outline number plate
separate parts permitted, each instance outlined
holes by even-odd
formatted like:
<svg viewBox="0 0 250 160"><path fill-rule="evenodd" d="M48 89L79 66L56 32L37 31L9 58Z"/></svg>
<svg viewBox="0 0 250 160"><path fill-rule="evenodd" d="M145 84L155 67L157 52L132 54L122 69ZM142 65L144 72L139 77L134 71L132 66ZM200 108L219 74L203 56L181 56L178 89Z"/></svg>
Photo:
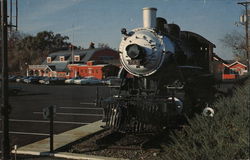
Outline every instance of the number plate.
<svg viewBox="0 0 250 160"><path fill-rule="evenodd" d="M128 60L128 64L131 65L140 65L140 60Z"/></svg>

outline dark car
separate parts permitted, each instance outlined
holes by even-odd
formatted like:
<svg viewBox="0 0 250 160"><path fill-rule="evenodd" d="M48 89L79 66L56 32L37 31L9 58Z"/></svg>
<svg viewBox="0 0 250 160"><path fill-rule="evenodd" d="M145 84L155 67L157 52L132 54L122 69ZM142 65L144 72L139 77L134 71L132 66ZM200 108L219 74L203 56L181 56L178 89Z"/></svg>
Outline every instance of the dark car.
<svg viewBox="0 0 250 160"><path fill-rule="evenodd" d="M117 77L109 77L102 82L105 84L111 86L120 86L122 79Z"/></svg>
<svg viewBox="0 0 250 160"><path fill-rule="evenodd" d="M39 83L48 85L51 84L64 84L65 78L57 77L46 77L44 78L40 80L39 79Z"/></svg>
<svg viewBox="0 0 250 160"><path fill-rule="evenodd" d="M11 82L16 82L16 78L19 76L13 75L9 75L8 77L8 81Z"/></svg>
<svg viewBox="0 0 250 160"><path fill-rule="evenodd" d="M54 77L51 82L53 83L51 84L64 84L64 83L66 79L67 78L59 77Z"/></svg>
<svg viewBox="0 0 250 160"><path fill-rule="evenodd" d="M17 76L16 78L16 82L23 82L24 79L28 77L25 76Z"/></svg>
<svg viewBox="0 0 250 160"><path fill-rule="evenodd" d="M41 81L42 77L38 76L31 76L29 77L24 79L23 81L26 83L38 83L40 79Z"/></svg>

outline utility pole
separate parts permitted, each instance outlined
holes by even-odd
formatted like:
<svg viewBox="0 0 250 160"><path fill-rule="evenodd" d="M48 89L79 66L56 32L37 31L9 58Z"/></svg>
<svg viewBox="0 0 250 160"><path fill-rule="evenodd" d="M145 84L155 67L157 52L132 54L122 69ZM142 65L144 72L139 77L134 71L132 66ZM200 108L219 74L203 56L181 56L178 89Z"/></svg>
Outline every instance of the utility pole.
<svg viewBox="0 0 250 160"><path fill-rule="evenodd" d="M18 31L18 0L16 0L16 31Z"/></svg>
<svg viewBox="0 0 250 160"><path fill-rule="evenodd" d="M10 32L11 34L12 31L12 11L13 13L12 8L12 0L10 0L10 5L11 3L10 8L10 15L9 18L10 16L9 20Z"/></svg>
<svg viewBox="0 0 250 160"><path fill-rule="evenodd" d="M9 0L9 15L8 17L9 21L8 25L10 35L11 34L16 31L18 30L18 0ZM13 5L15 5L15 9L13 9ZM15 21L13 19L14 17ZM15 31L14 29L15 27Z"/></svg>
<svg viewBox="0 0 250 160"><path fill-rule="evenodd" d="M2 151L2 160L9 160L10 158L10 153L9 134L9 115L10 111L8 95L8 36L8 30L7 11L7 0L1 0L1 40L2 68L2 91L1 89L2 95L1 113L2 117L2 141L1 145Z"/></svg>
<svg viewBox="0 0 250 160"><path fill-rule="evenodd" d="M249 55L249 40L248 29L249 21L248 16L249 18L248 9L248 4L250 4L250 2L248 1L244 2L240 2L236 3L239 4L245 7L245 16L242 17L246 17L242 19L244 19L243 22L245 25L246 42L246 56L247 60L248 72L249 73L250 66Z"/></svg>

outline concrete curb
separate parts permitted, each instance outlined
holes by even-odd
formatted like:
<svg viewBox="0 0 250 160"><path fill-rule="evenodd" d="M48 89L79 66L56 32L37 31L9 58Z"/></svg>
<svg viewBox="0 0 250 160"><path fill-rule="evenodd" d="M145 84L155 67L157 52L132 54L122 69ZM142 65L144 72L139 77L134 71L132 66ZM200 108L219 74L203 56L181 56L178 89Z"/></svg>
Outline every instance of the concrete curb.
<svg viewBox="0 0 250 160"><path fill-rule="evenodd" d="M57 135L54 135L54 150L61 148L80 139L88 136L103 130L100 126L104 125L104 123L100 121L97 121L90 124L67 131ZM26 151L43 152L49 152L50 150L50 139L48 138L41 140L27 145L19 148L17 149L17 153Z"/></svg>
<svg viewBox="0 0 250 160"><path fill-rule="evenodd" d="M42 152L26 151L21 151L17 154L23 155L27 155L42 156L47 156L61 158L71 159L74 160L72 159L81 160L127 160L129 159L116 158L100 156L96 156L92 155L81 154L65 152L57 152L53 153L47 152Z"/></svg>
<svg viewBox="0 0 250 160"><path fill-rule="evenodd" d="M76 159L81 160L126 160L128 159L114 158L108 157L98 156L90 155L80 154L70 153L64 152L59 153L55 154L55 157L62 158Z"/></svg>
<svg viewBox="0 0 250 160"><path fill-rule="evenodd" d="M16 150L12 150L13 155L14 154L28 155L43 156L50 156L54 157L71 159L88 160L123 160L120 158L115 158L99 156L88 155L64 152L59 152L51 153L49 152L50 148L49 143L49 138L47 138L40 141L35 142L19 148L15 151ZM71 130L62 133L57 135L54 135L54 150L61 148L76 141L80 139L91 135L103 130L104 129L100 127L105 124L101 121L97 121L90 124Z"/></svg>

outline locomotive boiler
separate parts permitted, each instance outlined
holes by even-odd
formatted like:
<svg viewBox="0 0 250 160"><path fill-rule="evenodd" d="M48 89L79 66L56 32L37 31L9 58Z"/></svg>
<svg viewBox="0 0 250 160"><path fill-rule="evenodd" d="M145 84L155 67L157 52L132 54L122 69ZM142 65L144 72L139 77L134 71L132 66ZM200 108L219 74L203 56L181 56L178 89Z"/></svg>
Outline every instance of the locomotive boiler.
<svg viewBox="0 0 250 160"><path fill-rule="evenodd" d="M101 104L104 109L104 119L106 126L116 130L127 132L149 132L158 130L178 124L184 115L191 116L196 112L200 112L211 102L216 91L213 87L214 80L212 74L211 56L215 45L203 37L195 33L187 31L182 31L178 25L174 24L168 24L164 18L156 17L157 8L143 8L143 27L134 29L128 32L124 27L121 31L123 36L119 48L120 59L122 67L118 75L122 80L120 86L114 95L106 99L102 100Z"/></svg>

